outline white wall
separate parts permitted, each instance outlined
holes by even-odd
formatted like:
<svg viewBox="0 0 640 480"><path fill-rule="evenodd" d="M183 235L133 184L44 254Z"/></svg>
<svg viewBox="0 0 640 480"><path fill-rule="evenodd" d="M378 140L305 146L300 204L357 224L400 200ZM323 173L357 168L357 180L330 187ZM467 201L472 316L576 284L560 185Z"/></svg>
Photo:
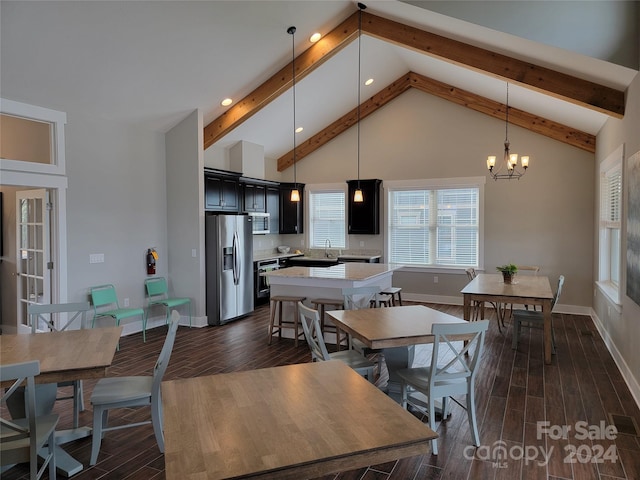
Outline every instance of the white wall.
<svg viewBox="0 0 640 480"><path fill-rule="evenodd" d="M610 302L599 290L595 289L594 308L600 330L621 370L625 375L637 402L640 403L640 351L636 343L640 337L640 307L624 294L626 290L626 255L623 253L621 270L623 278L621 286L622 304L621 309ZM608 121L597 137L596 172L601 162L620 145L624 144L625 150L624 167L629 157L640 150L640 74L637 74L626 94L627 104L624 118L620 120L612 119ZM623 209L622 252L626 251L626 193L624 193L625 202ZM624 177L623 171L624 192L630 188ZM597 279L597 260L594 259L594 275ZM597 224L592 236L598 241Z"/></svg>
<svg viewBox="0 0 640 480"><path fill-rule="evenodd" d="M144 306L144 281L146 274L145 254L149 247L155 247L160 255L157 265L159 274L167 273L167 237L164 135L140 129L128 124L112 122L69 110L66 134L66 154L68 181L67 214L68 236L68 301L88 300L89 286L112 282L116 287L121 306L125 298L129 298L131 306ZM93 253L104 253L105 263L90 264L88 256ZM139 329L140 322L125 327L125 332Z"/></svg>

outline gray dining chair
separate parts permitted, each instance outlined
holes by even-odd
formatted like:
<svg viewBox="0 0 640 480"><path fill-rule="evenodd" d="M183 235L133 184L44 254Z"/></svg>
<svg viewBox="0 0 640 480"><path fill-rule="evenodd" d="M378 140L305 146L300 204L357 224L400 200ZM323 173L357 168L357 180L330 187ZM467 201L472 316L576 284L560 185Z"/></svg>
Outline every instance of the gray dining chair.
<svg viewBox="0 0 640 480"><path fill-rule="evenodd" d="M82 329L87 328L87 313L91 308L89 302L84 302L57 304L32 304L28 305L27 310L32 331L32 333L47 331L53 332L66 330L73 325ZM73 392L71 395L56 397L56 400L60 400L73 399L73 428L79 428L79 412L84 411L85 409L82 380L70 380L57 383L58 387L73 387Z"/></svg>
<svg viewBox="0 0 640 480"><path fill-rule="evenodd" d="M162 423L162 405L160 384L169 362L181 315L174 309L171 314L169 327L164 344L154 367L152 376L134 376L101 378L96 384L91 397L91 403L93 407L93 426L90 465L96 464L104 432L126 428L135 427L152 423L156 439L160 452L164 454L164 437ZM107 427L107 423L109 410L117 408L133 408L151 406L151 420Z"/></svg>
<svg viewBox="0 0 640 480"><path fill-rule="evenodd" d="M442 398L442 418L446 418L448 410L447 402L449 398L466 410L474 444L480 446L475 403L475 379L483 349L485 337L489 323L488 319L472 322L449 324L434 324L432 328L434 340L430 365L399 370L397 374L401 378L402 406L406 409L409 403L419 410L424 411L423 403L412 398L411 393L419 392L427 397L427 413L430 428L436 432L435 417L435 399ZM462 405L453 396L466 395L466 404ZM437 441L435 438L432 442L432 454L438 455ZM463 336L466 341L460 340Z"/></svg>
<svg viewBox="0 0 640 480"><path fill-rule="evenodd" d="M525 309L518 309L513 311L513 326L512 349L517 349L520 333L523 326L542 328L544 324L544 316L542 311L537 311ZM564 283L565 278L562 274L559 278L556 292L551 303L551 308L552 312L560 297ZM551 333L551 339L552 353L556 353L555 336L552 324Z"/></svg>
<svg viewBox="0 0 640 480"><path fill-rule="evenodd" d="M0 417L0 463L2 467L25 463L29 463L29 480L38 480L48 468L49 480L56 480L55 431L59 418L58 414L37 415L38 409L36 402L35 385L35 379L40 373L40 365L38 360L22 363L2 365L0 369L0 382L6 383L14 382L8 387L3 389L1 413L9 415L10 408L5 408L12 395L19 391L24 391L24 398L20 403L26 407L25 418L10 418ZM40 469L38 465L38 459L39 453L42 459ZM26 388L22 387L26 379Z"/></svg>
<svg viewBox="0 0 640 480"><path fill-rule="evenodd" d="M299 302L298 307L300 318L306 340L310 348L312 357L312 361L318 361L339 360L346 364L360 374L364 376L372 383L374 383L374 371L375 363L367 359L366 357L354 350L345 350L329 353L325 344L320 323L319 311L310 308Z"/></svg>

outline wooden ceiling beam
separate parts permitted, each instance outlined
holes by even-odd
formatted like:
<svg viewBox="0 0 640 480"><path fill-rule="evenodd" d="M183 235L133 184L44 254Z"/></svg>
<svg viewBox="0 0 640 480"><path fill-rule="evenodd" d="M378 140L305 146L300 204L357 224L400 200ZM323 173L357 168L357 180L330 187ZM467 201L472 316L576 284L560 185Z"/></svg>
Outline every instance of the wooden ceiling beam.
<svg viewBox="0 0 640 480"><path fill-rule="evenodd" d="M506 105L421 75L411 72L409 76L412 87L447 100L501 120L505 120L506 110ZM509 107L509 123L519 126L534 132L595 154L595 136L542 117L511 107Z"/></svg>
<svg viewBox="0 0 640 480"><path fill-rule="evenodd" d="M291 61L274 75L231 108L207 125L204 129L204 149L206 149L218 140L259 111L292 86L293 75ZM295 59L295 77L298 82L336 54L357 37L358 31L358 18L357 13L352 15Z"/></svg>
<svg viewBox="0 0 640 480"><path fill-rule="evenodd" d="M511 57L493 52L473 45L454 40L371 14L363 11L362 28L363 32L380 39L459 65L515 82L523 86L617 118L623 118L625 106L625 92L614 89Z"/></svg>
<svg viewBox="0 0 640 480"><path fill-rule="evenodd" d="M304 142L296 146L296 163L348 129L357 123L358 119L356 107ZM362 120L404 92L411 87L410 78L409 74L405 74L366 101L360 105L360 119ZM293 150L291 150L277 160L277 170L280 172L293 165Z"/></svg>
<svg viewBox="0 0 640 480"><path fill-rule="evenodd" d="M434 95L460 105L501 120L505 120L506 105L413 72L408 72L375 95L360 105L360 119L362 120L412 87L423 92ZM595 136L572 128L554 121L537 116L509 106L509 123L573 146L595 154ZM357 107L356 107L304 142L296 146L296 163L315 151L357 123ZM293 165L293 149L277 159L277 169L280 173Z"/></svg>

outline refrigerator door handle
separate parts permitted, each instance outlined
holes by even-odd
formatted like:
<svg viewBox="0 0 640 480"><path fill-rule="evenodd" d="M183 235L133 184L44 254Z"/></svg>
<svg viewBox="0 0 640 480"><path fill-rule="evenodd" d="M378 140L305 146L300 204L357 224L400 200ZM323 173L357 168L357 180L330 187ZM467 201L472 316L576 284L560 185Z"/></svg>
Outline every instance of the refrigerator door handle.
<svg viewBox="0 0 640 480"><path fill-rule="evenodd" d="M237 232L235 232L233 238L233 272L234 284L237 285L239 284L239 276L240 272L241 264L238 245L239 241Z"/></svg>

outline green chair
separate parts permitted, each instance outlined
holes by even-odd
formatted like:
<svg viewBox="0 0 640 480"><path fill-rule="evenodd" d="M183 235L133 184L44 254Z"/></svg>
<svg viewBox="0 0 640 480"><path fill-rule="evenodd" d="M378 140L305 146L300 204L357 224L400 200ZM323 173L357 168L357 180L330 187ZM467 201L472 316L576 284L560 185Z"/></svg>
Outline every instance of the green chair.
<svg viewBox="0 0 640 480"><path fill-rule="evenodd" d="M95 325L96 318L105 317L112 317L116 322L116 326L120 325L121 320L140 315L142 319L143 331L143 341L146 341L146 317L144 309L140 308L120 308L117 297L115 287L110 283L105 285L95 286L90 288L92 302L94 309L94 315L92 323L92 329Z"/></svg>
<svg viewBox="0 0 640 480"><path fill-rule="evenodd" d="M145 286L148 299L148 308L154 305L164 305L166 312L166 322L168 325L169 321L170 309L183 305L188 305L189 322L189 326L192 327L191 314L191 298L168 297L168 287L166 279L163 277L154 277L145 280Z"/></svg>

